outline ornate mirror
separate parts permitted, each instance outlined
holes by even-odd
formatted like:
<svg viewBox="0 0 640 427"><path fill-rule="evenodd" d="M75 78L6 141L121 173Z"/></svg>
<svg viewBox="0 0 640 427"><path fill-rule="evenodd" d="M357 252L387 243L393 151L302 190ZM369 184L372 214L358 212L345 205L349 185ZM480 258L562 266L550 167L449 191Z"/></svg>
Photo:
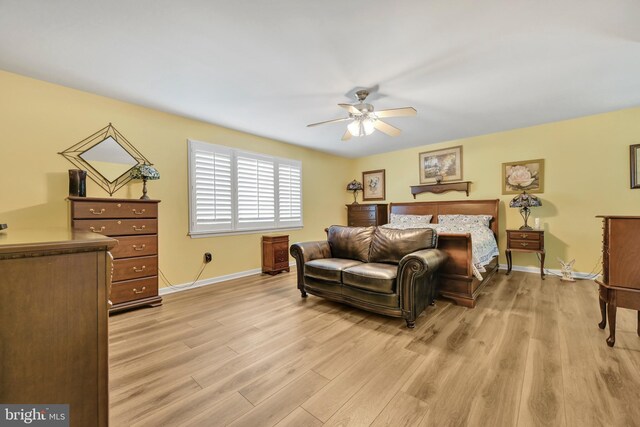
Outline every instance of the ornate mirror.
<svg viewBox="0 0 640 427"><path fill-rule="evenodd" d="M60 153L79 169L86 170L89 177L111 195L131 180L129 172L134 166L151 163L119 132L109 122L109 125L64 151Z"/></svg>

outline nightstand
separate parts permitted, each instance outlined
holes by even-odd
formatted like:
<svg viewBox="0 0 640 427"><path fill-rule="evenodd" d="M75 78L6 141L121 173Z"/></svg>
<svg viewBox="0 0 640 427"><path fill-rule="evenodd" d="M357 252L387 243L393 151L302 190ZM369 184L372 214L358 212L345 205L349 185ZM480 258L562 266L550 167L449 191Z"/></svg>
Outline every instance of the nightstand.
<svg viewBox="0 0 640 427"><path fill-rule="evenodd" d="M289 261L289 235L279 235L277 236L262 236L262 272L267 274L274 275L283 271L290 272Z"/></svg>
<svg viewBox="0 0 640 427"><path fill-rule="evenodd" d="M544 230L507 230L507 248L505 252L508 266L507 275L511 272L512 266L512 251L517 252L527 252L540 254L541 267L540 268L541 277L544 281L545 276L544 271L545 252L544 245Z"/></svg>

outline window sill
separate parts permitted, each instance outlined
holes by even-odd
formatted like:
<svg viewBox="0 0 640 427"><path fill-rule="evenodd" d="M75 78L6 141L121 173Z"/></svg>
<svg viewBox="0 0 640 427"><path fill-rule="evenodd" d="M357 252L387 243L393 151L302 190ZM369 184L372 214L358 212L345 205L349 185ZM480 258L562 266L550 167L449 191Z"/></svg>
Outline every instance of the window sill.
<svg viewBox="0 0 640 427"><path fill-rule="evenodd" d="M220 237L237 235L256 234L274 233L299 230L303 229L303 226L296 226L294 227L280 228L258 229L237 231L219 232L192 232L188 233L189 237L196 239L201 238Z"/></svg>

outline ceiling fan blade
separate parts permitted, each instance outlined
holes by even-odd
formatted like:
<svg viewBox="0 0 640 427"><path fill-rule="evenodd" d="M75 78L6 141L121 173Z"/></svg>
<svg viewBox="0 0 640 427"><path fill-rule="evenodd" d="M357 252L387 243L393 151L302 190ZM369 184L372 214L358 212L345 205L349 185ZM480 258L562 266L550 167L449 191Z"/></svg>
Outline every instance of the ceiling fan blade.
<svg viewBox="0 0 640 427"><path fill-rule="evenodd" d="M390 136L398 136L401 132L401 130L384 122L380 120L375 120L374 123L374 127L378 130Z"/></svg>
<svg viewBox="0 0 640 427"><path fill-rule="evenodd" d="M350 139L351 139L352 135L349 131L350 130L346 130L346 131L342 137L341 139L342 141L346 141Z"/></svg>
<svg viewBox="0 0 640 427"><path fill-rule="evenodd" d="M351 104L339 104L337 105L345 109L349 112L356 115L361 115L361 112Z"/></svg>
<svg viewBox="0 0 640 427"><path fill-rule="evenodd" d="M377 117L384 118L388 117L409 116L414 116L418 113L413 107L405 107L401 108L390 109L377 111L373 112Z"/></svg>
<svg viewBox="0 0 640 427"><path fill-rule="evenodd" d="M349 120L351 119L348 117L344 118L334 119L331 120L314 123L307 125L307 127L311 127L320 125L325 124L339 122Z"/></svg>

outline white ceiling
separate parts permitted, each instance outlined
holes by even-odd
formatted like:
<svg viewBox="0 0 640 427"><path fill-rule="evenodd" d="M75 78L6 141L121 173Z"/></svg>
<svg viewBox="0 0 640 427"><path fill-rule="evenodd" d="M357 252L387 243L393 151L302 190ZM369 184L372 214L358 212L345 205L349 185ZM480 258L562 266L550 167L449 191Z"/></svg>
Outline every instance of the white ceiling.
<svg viewBox="0 0 640 427"><path fill-rule="evenodd" d="M408 0L404 1L360 0L301 1L125 0L93 1L63 0L0 0L0 69L291 143L350 157L355 157L544 123L640 105L640 0ZM354 102L345 96L352 88L380 86L372 102L377 109L413 106L418 110L418 117L385 119L404 131L394 139L378 132L368 137L341 141L346 122L307 129L306 124L346 116L337 103Z"/></svg>

